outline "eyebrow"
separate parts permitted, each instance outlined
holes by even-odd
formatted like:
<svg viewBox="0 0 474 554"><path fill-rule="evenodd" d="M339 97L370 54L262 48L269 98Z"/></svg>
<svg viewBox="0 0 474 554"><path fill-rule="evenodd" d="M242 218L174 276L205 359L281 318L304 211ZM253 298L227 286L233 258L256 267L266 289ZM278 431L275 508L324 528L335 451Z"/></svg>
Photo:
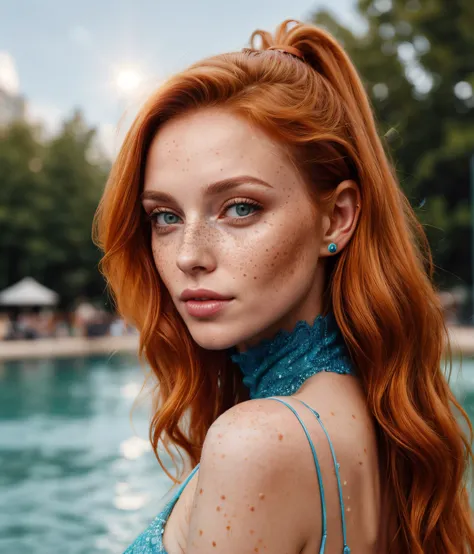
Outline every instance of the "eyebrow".
<svg viewBox="0 0 474 554"><path fill-rule="evenodd" d="M205 190L205 194L210 195L217 195L231 190L237 187L248 184L255 184L269 188L273 188L270 184L259 178L245 175L242 175L217 181L206 186ZM148 199L163 202L173 202L174 198L169 194L164 192L150 190L148 191L144 191L141 195L141 200L145 200Z"/></svg>

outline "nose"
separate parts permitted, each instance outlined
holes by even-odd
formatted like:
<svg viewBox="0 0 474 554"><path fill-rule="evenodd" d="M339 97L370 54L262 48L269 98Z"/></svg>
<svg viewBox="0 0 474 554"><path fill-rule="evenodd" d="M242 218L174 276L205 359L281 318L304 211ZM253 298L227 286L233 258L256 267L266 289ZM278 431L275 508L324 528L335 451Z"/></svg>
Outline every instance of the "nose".
<svg viewBox="0 0 474 554"><path fill-rule="evenodd" d="M177 265L179 269L185 273L191 274L200 271L210 272L214 270L216 266L216 260L211 237L209 231L197 224L189 225L184 230L182 242L179 249L177 257Z"/></svg>

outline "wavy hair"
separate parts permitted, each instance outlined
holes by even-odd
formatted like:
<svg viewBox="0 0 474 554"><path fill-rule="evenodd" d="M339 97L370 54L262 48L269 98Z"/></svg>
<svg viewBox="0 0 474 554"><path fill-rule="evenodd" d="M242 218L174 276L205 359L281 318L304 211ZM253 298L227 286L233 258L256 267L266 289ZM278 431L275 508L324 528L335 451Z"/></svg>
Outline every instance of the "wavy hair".
<svg viewBox="0 0 474 554"><path fill-rule="evenodd" d="M333 310L363 384L369 409L376 423L385 484L395 500L397 531L389 549L391 554L466 554L474 550L474 530L467 489L468 468L473 459L471 422L449 388L452 361L448 335L433 278L434 265L426 235L401 188L377 132L372 110L360 79L347 54L331 35L312 25L286 19L273 34L259 30L251 34L250 49L208 57L172 77L149 98L134 121L112 169L96 218L95 237L104 254L100 265L121 314L140 330L140 353L146 357L157 383L149 438L156 456L168 476L157 447L161 442L170 454L170 444L182 448L194 465L198 462L207 430L221 413L247 397L237 368L225 351L205 351L193 341L154 266L149 228L144 219L140 202L145 162L152 139L167 120L202 107L222 106L261 128L281 144L304 177L317 207L331 202L333 191L342 180L355 179L361 190L361 215L350 244L328 262L322 312ZM270 47L295 47L304 55L304 61ZM441 370L443 358L450 371ZM466 421L469 437L461 428Z"/></svg>

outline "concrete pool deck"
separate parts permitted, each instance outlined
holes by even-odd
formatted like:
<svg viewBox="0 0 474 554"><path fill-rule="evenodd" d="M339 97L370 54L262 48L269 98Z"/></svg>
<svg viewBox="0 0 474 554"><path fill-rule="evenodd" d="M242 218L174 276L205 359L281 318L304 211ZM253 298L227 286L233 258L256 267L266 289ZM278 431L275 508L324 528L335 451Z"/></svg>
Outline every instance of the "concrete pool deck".
<svg viewBox="0 0 474 554"><path fill-rule="evenodd" d="M0 341L0 360L38 359L51 358L74 357L102 354L112 354L115 352L125 352L136 353L138 349L138 345L139 339L137 335L128 335L124 336L109 336L93 338L79 337L69 337L49 339L24 340L8 341Z"/></svg>
<svg viewBox="0 0 474 554"><path fill-rule="evenodd" d="M48 339L9 341L0 342L0 360L18 360L22 359L76 357L101 354L112 354L116 352L127 352L133 354L137 352L139 339L137 335L109 336L97 338L71 337ZM474 327L467 327L451 326L449 330L453 354L461 354L465 356L474 356Z"/></svg>

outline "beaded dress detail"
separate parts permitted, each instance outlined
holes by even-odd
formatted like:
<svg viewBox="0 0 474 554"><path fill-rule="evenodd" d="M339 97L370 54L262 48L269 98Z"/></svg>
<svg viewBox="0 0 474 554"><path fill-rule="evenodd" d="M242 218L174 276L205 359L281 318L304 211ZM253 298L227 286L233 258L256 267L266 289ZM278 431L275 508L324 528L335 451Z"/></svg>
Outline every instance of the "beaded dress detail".
<svg viewBox="0 0 474 554"><path fill-rule="evenodd" d="M269 398L273 396L292 396L308 378L323 371L355 375L355 369L350 359L349 353L333 313L329 312L326 316L317 316L312 324L300 320L292 331L281 330L271 339L265 339L240 354L235 348L230 349L231 360L238 364L242 372L244 385L248 387L251 399ZM177 490L175 494L149 526L123 554L167 554L162 539L166 522L183 490L199 468L198 464ZM351 550L344 550L345 554Z"/></svg>

